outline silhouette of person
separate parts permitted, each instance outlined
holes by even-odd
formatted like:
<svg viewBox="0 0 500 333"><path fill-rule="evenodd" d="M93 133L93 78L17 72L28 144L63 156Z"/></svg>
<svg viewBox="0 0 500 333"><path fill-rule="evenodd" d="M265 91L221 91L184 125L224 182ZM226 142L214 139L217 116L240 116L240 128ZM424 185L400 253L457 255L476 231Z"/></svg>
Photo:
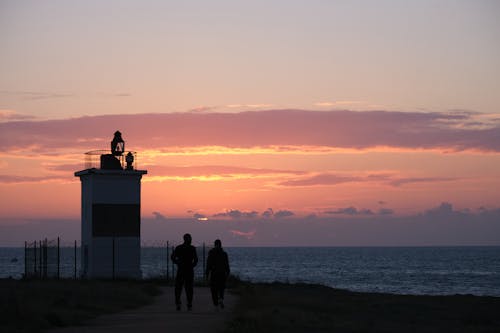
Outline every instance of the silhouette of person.
<svg viewBox="0 0 500 333"><path fill-rule="evenodd" d="M195 247L191 245L192 239L191 235L187 233L183 237L184 243L175 248L171 256L172 261L177 265L177 273L175 283L175 298L176 308L179 312L181 308L181 293L184 285L187 301L187 309L191 311L192 307L194 274L194 267L198 264L198 259Z"/></svg>
<svg viewBox="0 0 500 333"><path fill-rule="evenodd" d="M230 273L229 261L227 253L222 249L221 241L218 238L214 243L214 248L210 250L208 256L207 260L206 273L206 278L210 280L210 286L213 304L222 308L224 308L224 292L226 285L226 281Z"/></svg>

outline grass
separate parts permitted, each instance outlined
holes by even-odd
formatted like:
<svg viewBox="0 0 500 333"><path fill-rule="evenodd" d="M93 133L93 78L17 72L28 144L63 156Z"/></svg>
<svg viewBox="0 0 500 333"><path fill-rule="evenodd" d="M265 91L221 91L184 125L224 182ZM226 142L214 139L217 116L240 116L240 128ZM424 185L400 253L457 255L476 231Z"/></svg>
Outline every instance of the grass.
<svg viewBox="0 0 500 333"><path fill-rule="evenodd" d="M239 296L238 304L227 326L226 333L267 332L470 332L500 332L500 297L479 297L467 295L443 296L420 296L349 292L317 285L276 283L262 284L243 282L231 276L227 284L231 291ZM17 280L5 279L0 281L0 332L39 332L46 328L80 325L86 320L107 313L117 312L151 303L160 292L158 286L167 284L165 279L139 281L53 280Z"/></svg>
<svg viewBox="0 0 500 333"><path fill-rule="evenodd" d="M55 327L61 327L81 324L86 320L107 313L117 312L151 303L155 295L160 293L159 288L153 282L135 281L102 281L74 280L22 280L2 279L0 283L0 332L38 332L44 329Z"/></svg>
<svg viewBox="0 0 500 333"><path fill-rule="evenodd" d="M479 297L467 295L443 296L420 296L349 292L316 285L275 283L269 284L253 284L241 282L234 290L240 297L235 313L226 331L242 333L249 332L420 332L500 332L500 298L492 297Z"/></svg>

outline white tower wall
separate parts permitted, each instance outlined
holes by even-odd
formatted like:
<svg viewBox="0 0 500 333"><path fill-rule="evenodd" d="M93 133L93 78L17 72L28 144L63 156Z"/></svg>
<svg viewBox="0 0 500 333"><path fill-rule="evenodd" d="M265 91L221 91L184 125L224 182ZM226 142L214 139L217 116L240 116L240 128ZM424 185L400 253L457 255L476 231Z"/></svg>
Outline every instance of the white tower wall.
<svg viewBox="0 0 500 333"><path fill-rule="evenodd" d="M75 176L80 177L82 186L82 219L81 242L82 246L81 265L82 275L89 278L141 278L140 263L140 202L141 176L148 172L141 170L110 170L93 168L76 172Z"/></svg>

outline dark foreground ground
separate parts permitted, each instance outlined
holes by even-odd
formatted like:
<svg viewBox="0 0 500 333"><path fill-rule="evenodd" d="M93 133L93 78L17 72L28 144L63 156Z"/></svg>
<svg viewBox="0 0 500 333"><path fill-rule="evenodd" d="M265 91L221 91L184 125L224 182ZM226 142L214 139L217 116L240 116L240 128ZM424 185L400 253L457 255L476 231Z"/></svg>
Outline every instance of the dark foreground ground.
<svg viewBox="0 0 500 333"><path fill-rule="evenodd" d="M227 331L232 332L500 332L500 298L495 297L457 296L418 296L352 292L313 285L273 283L275 284L242 284L237 290L240 300Z"/></svg>
<svg viewBox="0 0 500 333"><path fill-rule="evenodd" d="M1 279L0 284L0 333L39 332L44 329L76 325L102 314L113 313L146 305L154 302L154 297L160 293L159 289L154 283L148 282L120 281L51 280L21 280Z"/></svg>
<svg viewBox="0 0 500 333"><path fill-rule="evenodd" d="M350 292L316 285L274 283L270 284L255 284L232 280L231 291L235 296L236 305L232 313L227 315L225 332L390 332L500 332L500 298L494 297L458 296L417 296ZM70 280L54 281L30 281L0 280L0 332L39 332L47 328L74 326L92 322L94 317L140 307L158 302L165 296L157 297L166 286L162 281L76 281ZM175 319L176 313L167 312L170 321ZM161 310L154 317L164 321ZM202 316L217 316L216 311ZM184 310L178 316L185 316Z"/></svg>

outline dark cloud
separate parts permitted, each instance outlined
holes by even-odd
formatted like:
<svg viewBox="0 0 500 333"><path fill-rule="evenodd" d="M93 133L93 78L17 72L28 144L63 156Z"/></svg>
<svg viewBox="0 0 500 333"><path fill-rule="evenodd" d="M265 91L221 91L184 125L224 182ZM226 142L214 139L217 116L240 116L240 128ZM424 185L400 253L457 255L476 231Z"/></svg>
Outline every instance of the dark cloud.
<svg viewBox="0 0 500 333"><path fill-rule="evenodd" d="M366 208L361 209L355 208L357 207L349 206L351 207L340 208L333 210L324 211L323 214L334 215L357 216L366 216L385 215L385 216L394 214L394 210L387 208L380 208L376 213L370 209L364 209Z"/></svg>
<svg viewBox="0 0 500 333"><path fill-rule="evenodd" d="M193 216L195 219L202 219L206 218L206 215L199 213L194 213Z"/></svg>
<svg viewBox="0 0 500 333"><path fill-rule="evenodd" d="M441 182L458 180L457 178L445 177L403 177L393 174L382 174L360 175L352 175L328 173L323 173L310 176L307 176L296 179L281 182L277 185L292 187L319 186L331 186L346 183L375 182L397 187L409 184L418 183L424 183Z"/></svg>
<svg viewBox="0 0 500 333"><path fill-rule="evenodd" d="M278 219L283 218L290 217L295 215L292 211L286 210L278 210L280 211L276 211L273 216Z"/></svg>
<svg viewBox="0 0 500 333"><path fill-rule="evenodd" d="M373 211L369 209L360 209L358 210L357 208L350 206L352 207L341 208L334 210L325 211L324 213L327 214L332 214L349 215L353 216L366 215L374 215Z"/></svg>
<svg viewBox="0 0 500 333"><path fill-rule="evenodd" d="M413 183L421 183L438 182L442 182L453 181L457 180L457 178L447 177L409 177L407 178L402 178L396 179L389 181L389 184L393 186L400 186Z"/></svg>
<svg viewBox="0 0 500 333"><path fill-rule="evenodd" d="M453 208L452 204L447 202L442 202L438 207L432 208L424 212L424 215L429 216L448 216L459 213L461 212L454 211Z"/></svg>
<svg viewBox="0 0 500 333"><path fill-rule="evenodd" d="M228 217L233 219L248 218L254 218L258 216L258 212L254 211L248 211L248 212L237 210L231 210L221 213L214 214L213 217Z"/></svg>
<svg viewBox="0 0 500 333"><path fill-rule="evenodd" d="M176 113L96 116L58 120L36 121L21 121L0 123L0 151L32 147L35 137L38 151L69 147L85 147L89 150L101 148L89 146L90 142L80 139L85 138L110 138L116 126L110 128L110 124L117 124L124 135L124 139L134 143L135 147L150 148L208 146L245 147L279 147L302 146L363 149L377 147L393 147L409 149L440 149L449 151L475 150L500 152L500 124L491 117L481 117L483 114L465 113L444 113L432 112L426 113L408 112L372 111L362 112L336 111L271 110L263 111L232 113ZM459 125L471 122L479 122L484 125L464 128ZM258 128L258 136L254 130Z"/></svg>
<svg viewBox="0 0 500 333"><path fill-rule="evenodd" d="M165 221L167 220L166 216L165 216L159 212L155 212L157 211L153 212L152 213L154 217L154 220L159 221Z"/></svg>
<svg viewBox="0 0 500 333"><path fill-rule="evenodd" d="M261 215L263 216L261 217L267 218L271 218L274 214L274 212L272 208L268 208L268 209L264 211Z"/></svg>
<svg viewBox="0 0 500 333"><path fill-rule="evenodd" d="M394 210L387 208L382 208L378 210L378 215L390 215L394 214Z"/></svg>

